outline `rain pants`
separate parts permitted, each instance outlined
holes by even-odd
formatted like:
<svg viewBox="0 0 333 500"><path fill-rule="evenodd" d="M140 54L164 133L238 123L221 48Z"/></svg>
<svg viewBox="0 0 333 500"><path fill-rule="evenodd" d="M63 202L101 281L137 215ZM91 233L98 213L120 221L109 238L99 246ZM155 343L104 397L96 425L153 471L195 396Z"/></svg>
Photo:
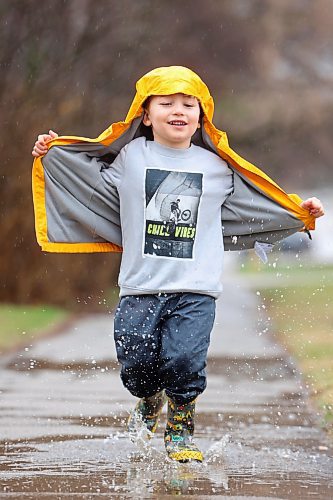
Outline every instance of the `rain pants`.
<svg viewBox="0 0 333 500"><path fill-rule="evenodd" d="M144 102L150 95L166 95L181 93L194 96L199 100L202 111L201 126L192 138L193 143L215 153L228 163L234 174L234 190L220 209L225 250L239 250L253 248L258 243L273 244L300 230L311 230L315 228L315 219L308 211L300 206L302 200L297 195L287 194L262 171L241 157L229 147L226 133L216 128L213 123L214 102L207 87L195 72L183 67L173 66L154 69L139 79L136 85L136 93L125 120L113 124L95 139L81 137L65 136L54 139L48 145L48 151L45 155L35 159L33 167L33 197L37 240L43 251L52 252L120 252L122 243L118 193L115 188L102 182L101 170L112 167L112 163L122 148L133 139L147 134L147 128L142 124Z"/></svg>

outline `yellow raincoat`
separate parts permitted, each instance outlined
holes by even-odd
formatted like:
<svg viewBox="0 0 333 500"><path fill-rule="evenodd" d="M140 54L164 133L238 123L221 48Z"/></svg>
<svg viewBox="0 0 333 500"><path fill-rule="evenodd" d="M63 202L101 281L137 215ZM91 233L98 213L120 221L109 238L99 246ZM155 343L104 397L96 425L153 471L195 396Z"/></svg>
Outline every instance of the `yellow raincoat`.
<svg viewBox="0 0 333 500"><path fill-rule="evenodd" d="M136 93L125 120L113 124L95 139L81 137L65 136L52 140L48 145L49 149L47 154L34 160L33 171L33 194L37 240L44 251L53 252L88 252L121 251L121 230L119 216L119 201L116 190L107 191L101 184L100 171L104 168L112 168L112 162L124 145L135 138L145 134L145 128L142 122L144 101L151 95L167 95L179 93L195 96L199 101L203 112L202 125L193 138L193 143L206 148L222 157L234 171L235 185L234 193L222 208L221 222L224 233L225 248L233 250L252 248L256 241L274 243L299 230L311 230L315 228L315 219L308 211L300 206L302 200L296 195L287 194L262 171L241 157L229 147L226 133L217 129L213 123L214 102L207 87L197 74L186 68L178 66L155 68L136 83Z"/></svg>

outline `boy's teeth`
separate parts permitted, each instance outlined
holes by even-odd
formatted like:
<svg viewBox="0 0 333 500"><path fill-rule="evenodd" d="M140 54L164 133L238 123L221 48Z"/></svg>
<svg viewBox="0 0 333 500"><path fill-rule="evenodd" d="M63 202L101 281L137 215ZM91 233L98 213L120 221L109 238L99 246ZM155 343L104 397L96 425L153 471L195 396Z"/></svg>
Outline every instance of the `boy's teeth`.
<svg viewBox="0 0 333 500"><path fill-rule="evenodd" d="M175 121L171 121L170 123L174 125L185 125L185 122Z"/></svg>

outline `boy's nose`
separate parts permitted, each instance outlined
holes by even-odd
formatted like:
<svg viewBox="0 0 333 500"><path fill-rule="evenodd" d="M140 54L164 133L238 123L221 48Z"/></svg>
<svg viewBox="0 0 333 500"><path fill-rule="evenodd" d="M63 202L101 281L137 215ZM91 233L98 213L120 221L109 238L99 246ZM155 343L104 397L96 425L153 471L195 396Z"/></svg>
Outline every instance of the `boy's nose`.
<svg viewBox="0 0 333 500"><path fill-rule="evenodd" d="M173 109L174 114L180 115L184 114L183 107L180 105L175 105L174 111Z"/></svg>

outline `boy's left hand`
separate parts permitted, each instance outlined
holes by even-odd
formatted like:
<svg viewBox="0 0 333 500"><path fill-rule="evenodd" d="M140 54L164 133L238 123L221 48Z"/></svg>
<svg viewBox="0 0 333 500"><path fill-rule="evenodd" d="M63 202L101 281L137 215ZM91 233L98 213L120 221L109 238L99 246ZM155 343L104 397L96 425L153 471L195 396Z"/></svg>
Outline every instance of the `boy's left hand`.
<svg viewBox="0 0 333 500"><path fill-rule="evenodd" d="M321 201L315 197L311 197L301 203L301 206L309 211L311 215L312 215L316 218L320 217L324 215L324 209L323 205Z"/></svg>

